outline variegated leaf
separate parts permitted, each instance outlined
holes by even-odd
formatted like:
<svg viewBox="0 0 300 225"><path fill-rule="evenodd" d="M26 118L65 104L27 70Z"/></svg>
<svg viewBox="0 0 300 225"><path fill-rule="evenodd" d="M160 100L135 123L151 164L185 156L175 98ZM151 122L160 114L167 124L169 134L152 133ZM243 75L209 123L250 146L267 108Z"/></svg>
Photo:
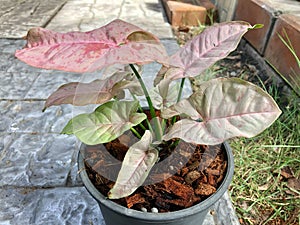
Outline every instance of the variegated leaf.
<svg viewBox="0 0 300 225"><path fill-rule="evenodd" d="M157 160L158 158L158 151L151 147L152 139L152 135L150 131L146 130L143 136L140 141L131 146L127 152L123 161L121 169L118 176L115 184L107 196L111 199L116 199L120 198L125 197L133 193L137 188L143 184L149 173L151 169Z"/></svg>
<svg viewBox="0 0 300 225"><path fill-rule="evenodd" d="M175 103L176 103L179 91L179 83L176 83L170 84L170 80L166 79L164 79L161 83L150 91L149 94L152 100L153 104L156 109L161 110L166 107L168 107Z"/></svg>
<svg viewBox="0 0 300 225"><path fill-rule="evenodd" d="M126 84L122 80L127 77L127 73L123 72L119 72L105 79L100 80L100 79L87 83L74 82L63 85L50 95L46 101L44 109L54 105L67 104L72 104L77 106L81 106L89 104L101 104L106 102L110 100L115 96L121 94L122 90L133 85L132 83L136 84L137 82L126 81Z"/></svg>
<svg viewBox="0 0 300 225"><path fill-rule="evenodd" d="M167 57L166 51L156 36L143 30L138 27L118 19L102 27L88 32L79 32L59 33L42 28L32 28L27 35L27 43L24 49L16 51L15 56L29 65L46 69L52 69L69 71L74 72L91 72L115 64L128 64L130 63L143 64L155 61L165 64Z"/></svg>
<svg viewBox="0 0 300 225"><path fill-rule="evenodd" d="M230 138L238 136L249 137L255 136L267 128L277 119L281 112L277 105L270 95L265 92L260 88L250 83L237 78L217 78L201 84L199 90L192 95L188 100L190 104L190 109L195 110L199 113L199 118L188 119L184 119L177 122L172 126L168 133L163 136L163 140L169 140L173 138L180 138L185 141L200 144L214 145L221 143ZM181 113L182 107L179 107L178 114ZM171 109L176 111L176 106ZM189 108L186 107L185 111L189 111Z"/></svg>
<svg viewBox="0 0 300 225"><path fill-rule="evenodd" d="M113 140L121 135L132 127L137 125L147 118L146 114L142 113L137 113L138 105L138 101L112 101L104 104L98 107L93 113L89 114L82 114L77 116L70 120L68 124L65 127L62 132L64 134L73 134L80 140L84 143L90 145L94 145L102 143L106 143Z"/></svg>
<svg viewBox="0 0 300 225"><path fill-rule="evenodd" d="M198 120L202 117L201 116L194 107L193 107L188 99L182 99L182 100L178 102L178 103L171 106L162 110L161 115L162 118L168 119L175 116L179 115L182 117L190 117L191 119Z"/></svg>
<svg viewBox="0 0 300 225"><path fill-rule="evenodd" d="M248 30L254 28L251 25L245 22L235 21L218 24L207 28L201 33L195 37L191 40L177 52L170 57L170 67L163 67L157 76L155 80L155 84L159 83L162 77L168 78L172 80L178 79L186 77L193 77L198 75L219 60L226 57L228 54L236 48L241 38Z"/></svg>

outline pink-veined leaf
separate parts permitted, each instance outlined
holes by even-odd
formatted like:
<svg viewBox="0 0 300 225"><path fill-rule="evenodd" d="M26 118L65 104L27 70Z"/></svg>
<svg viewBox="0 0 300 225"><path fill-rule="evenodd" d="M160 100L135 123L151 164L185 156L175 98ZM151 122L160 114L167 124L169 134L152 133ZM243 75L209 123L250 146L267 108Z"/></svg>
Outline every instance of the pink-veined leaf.
<svg viewBox="0 0 300 225"><path fill-rule="evenodd" d="M106 102L110 100L114 97L120 94L123 90L132 86L136 87L139 83L135 80L122 80L129 76L128 72L118 72L110 77L103 79L98 79L88 83L73 82L71 83L65 84L60 87L54 92L49 96L45 104L44 110L49 107L54 105L67 104L72 104L77 106L81 106L89 104L101 104Z"/></svg>
<svg viewBox="0 0 300 225"><path fill-rule="evenodd" d="M179 115L182 117L188 117L195 120L197 120L202 117L201 116L193 106L192 106L190 101L188 100L190 99L182 99L182 100L175 104L162 110L161 115L162 118L167 119L171 118L175 116Z"/></svg>
<svg viewBox="0 0 300 225"><path fill-rule="evenodd" d="M116 199L120 198L125 197L131 194L139 187L143 184L149 173L151 169L157 160L158 158L158 151L151 147L152 139L152 135L150 131L146 130L141 140L131 146L127 152L123 161L121 169L119 173L115 184L107 196L111 199Z"/></svg>
<svg viewBox="0 0 300 225"><path fill-rule="evenodd" d="M163 81L158 84L160 85L158 85L151 90L150 90L149 94L152 100L153 105L156 109L161 110L166 107L168 107L176 103L180 87L180 84L178 83L174 83L170 84L171 81L167 79L164 79Z"/></svg>
<svg viewBox="0 0 300 225"><path fill-rule="evenodd" d="M248 138L255 136L263 131L267 128L277 119L281 112L277 105L270 95L258 87L250 83L237 78L217 78L201 84L199 90L189 97L190 109L187 104L181 104L185 107L181 107L179 102L176 107L172 106L173 112L178 107L178 114L185 112L188 116L190 110L196 110L199 114L199 118L182 119L174 124L170 129L168 133L163 136L163 140L169 140L173 138L180 138L185 141L200 144L214 145L221 143L230 138L243 136Z"/></svg>
<svg viewBox="0 0 300 225"><path fill-rule="evenodd" d="M193 77L198 75L219 60L226 57L228 54L236 48L242 36L250 29L252 29L251 25L245 22L235 21L231 22L227 22L215 25L207 28L201 33L188 42L173 55L170 58L170 67L163 67L159 72L155 81L155 85L164 77L168 78L172 80L178 79L186 77Z"/></svg>
<svg viewBox="0 0 300 225"><path fill-rule="evenodd" d="M137 101L111 101L103 104L96 109L93 113L87 114L81 114L71 119L68 123L64 128L62 132L64 134L73 134L81 141L86 144L90 145L94 145L102 143L106 143L111 141L115 139L121 135L132 127L137 125L147 118L146 114L136 112L138 108L139 104Z"/></svg>
<svg viewBox="0 0 300 225"><path fill-rule="evenodd" d="M16 51L16 57L28 64L32 66L47 69L53 69L74 72L88 72L95 71L114 64L127 64L132 63L139 64L143 64L155 61L165 64L167 57L165 49L160 42L154 35L143 30L138 27L118 19L102 27L88 32L79 32L59 33L42 28L34 28L30 29L26 37L27 41L25 48Z"/></svg>

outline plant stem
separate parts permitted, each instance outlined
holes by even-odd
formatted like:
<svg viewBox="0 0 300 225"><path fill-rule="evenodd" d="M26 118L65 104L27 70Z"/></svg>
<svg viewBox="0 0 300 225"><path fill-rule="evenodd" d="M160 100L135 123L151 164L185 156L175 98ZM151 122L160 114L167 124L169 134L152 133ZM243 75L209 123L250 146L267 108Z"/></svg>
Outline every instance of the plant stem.
<svg viewBox="0 0 300 225"><path fill-rule="evenodd" d="M133 64L129 64L131 68L138 80L140 84L145 95L146 99L148 103L149 108L151 117L154 121L154 129L157 140L161 141L162 133L161 126L159 122L159 119L157 118L156 117L155 109L154 109L152 101L150 97L147 89L140 75L136 69L135 68Z"/></svg>
<svg viewBox="0 0 300 225"><path fill-rule="evenodd" d="M145 126L141 123L139 125L145 132L147 130ZM148 128L151 130L152 130L152 128Z"/></svg>
<svg viewBox="0 0 300 225"><path fill-rule="evenodd" d="M147 117L146 121L148 128L152 133L153 131L153 129L151 125L149 120L148 119ZM141 123L138 125L145 131L147 130L145 126ZM135 101L139 101L138 100L134 94L130 91L130 92L132 96ZM140 103L138 106L138 110L141 112L143 112L143 110L141 106L140 107Z"/></svg>
<svg viewBox="0 0 300 225"><path fill-rule="evenodd" d="M138 80L142 88L149 106L150 112L152 118L156 117L155 111L153 105L153 104L150 97L146 87L141 77L138 72L135 68L133 64L130 64L130 66Z"/></svg>
<svg viewBox="0 0 300 225"><path fill-rule="evenodd" d="M141 139L141 135L139 134L137 130L136 130L132 127L130 128L133 133L140 139Z"/></svg>
<svg viewBox="0 0 300 225"><path fill-rule="evenodd" d="M181 82L178 95L177 99L177 103L181 100L183 88L184 86L185 78L183 78L182 77ZM176 117L175 115L172 119L172 123L173 125L176 121Z"/></svg>
<svg viewBox="0 0 300 225"><path fill-rule="evenodd" d="M182 94L183 89L185 81L185 78L182 78L181 81L180 87L177 99L177 103L181 100Z"/></svg>

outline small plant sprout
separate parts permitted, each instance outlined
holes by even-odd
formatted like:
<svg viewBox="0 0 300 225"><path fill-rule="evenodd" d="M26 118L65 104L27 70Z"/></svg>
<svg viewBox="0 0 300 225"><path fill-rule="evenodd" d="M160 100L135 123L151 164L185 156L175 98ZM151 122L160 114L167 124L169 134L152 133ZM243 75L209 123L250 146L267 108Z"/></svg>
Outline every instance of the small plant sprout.
<svg viewBox="0 0 300 225"><path fill-rule="evenodd" d="M217 61L225 57L236 48L242 36L250 29L256 28L245 22L233 22L221 23L207 28L187 43L174 54L169 56L158 38L136 26L117 19L102 27L88 32L79 32L59 33L41 28L34 28L28 31L26 47L16 52L16 57L32 66L46 69L59 70L82 73L103 70L98 79L88 83L73 82L63 85L50 95L45 104L45 109L51 106L65 104L72 104L78 106L83 106L89 104L100 104L92 113L80 114L69 121L61 133L73 134L82 142L89 145L94 145L109 142L121 136L125 131L132 130L140 139L130 147L124 158L116 183L110 191L108 197L112 199L121 198L129 195L142 185L151 169L158 159L158 144L174 139L179 139L196 144L215 145L234 137L252 137L260 133L271 125L277 119L281 112L274 100L260 88L246 81L235 78L215 78L202 83L199 89L187 98L181 98L184 80L198 75ZM151 91L146 88L140 68L144 65L152 62L159 62L162 66L155 78L153 88L157 91ZM141 110L141 105L136 96L143 95L147 101L151 119ZM124 100L124 90L129 90L134 100ZM174 84L177 79L183 80L178 88ZM140 125L144 132L139 132L135 127ZM147 121L148 126L141 126L142 121ZM160 97L154 100L155 94Z"/></svg>

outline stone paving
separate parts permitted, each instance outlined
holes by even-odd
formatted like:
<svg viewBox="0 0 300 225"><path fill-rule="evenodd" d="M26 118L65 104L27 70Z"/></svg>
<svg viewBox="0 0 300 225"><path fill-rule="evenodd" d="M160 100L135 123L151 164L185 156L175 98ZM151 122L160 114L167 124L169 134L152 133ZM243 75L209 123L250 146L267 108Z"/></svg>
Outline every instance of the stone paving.
<svg viewBox="0 0 300 225"><path fill-rule="evenodd" d="M47 97L62 84L73 81L89 81L94 79L100 74L80 74L38 69L30 67L15 59L14 51L23 47L26 41L19 39L26 34L26 30L33 26L43 26L61 31L78 30L84 31L96 28L116 18L120 18L141 26L145 25L145 29L157 33L170 53L174 52L178 47L172 35L171 28L167 23L162 12L162 7L158 0L117 0L108 2L103 0L71 0L67 1L57 0L40 1L1 0L0 27L0 62L0 161L0 224L24 225L55 224L82 224L105 225L97 202L87 193L78 176L76 158L80 144L75 137L58 134L72 116L83 112L82 108L66 105L51 107L43 113L42 108ZM221 200L213 206L205 221L205 225L236 225L238 222L227 192ZM144 77L149 84L159 67L157 64L146 65ZM91 111L94 106L89 106L84 108ZM190 92L188 85L184 92Z"/></svg>
<svg viewBox="0 0 300 225"><path fill-rule="evenodd" d="M40 26L44 27L61 8L65 4L67 0L52 0L48 1L38 0L1 0L0 9L0 38L19 38L26 35L26 31L32 27Z"/></svg>

